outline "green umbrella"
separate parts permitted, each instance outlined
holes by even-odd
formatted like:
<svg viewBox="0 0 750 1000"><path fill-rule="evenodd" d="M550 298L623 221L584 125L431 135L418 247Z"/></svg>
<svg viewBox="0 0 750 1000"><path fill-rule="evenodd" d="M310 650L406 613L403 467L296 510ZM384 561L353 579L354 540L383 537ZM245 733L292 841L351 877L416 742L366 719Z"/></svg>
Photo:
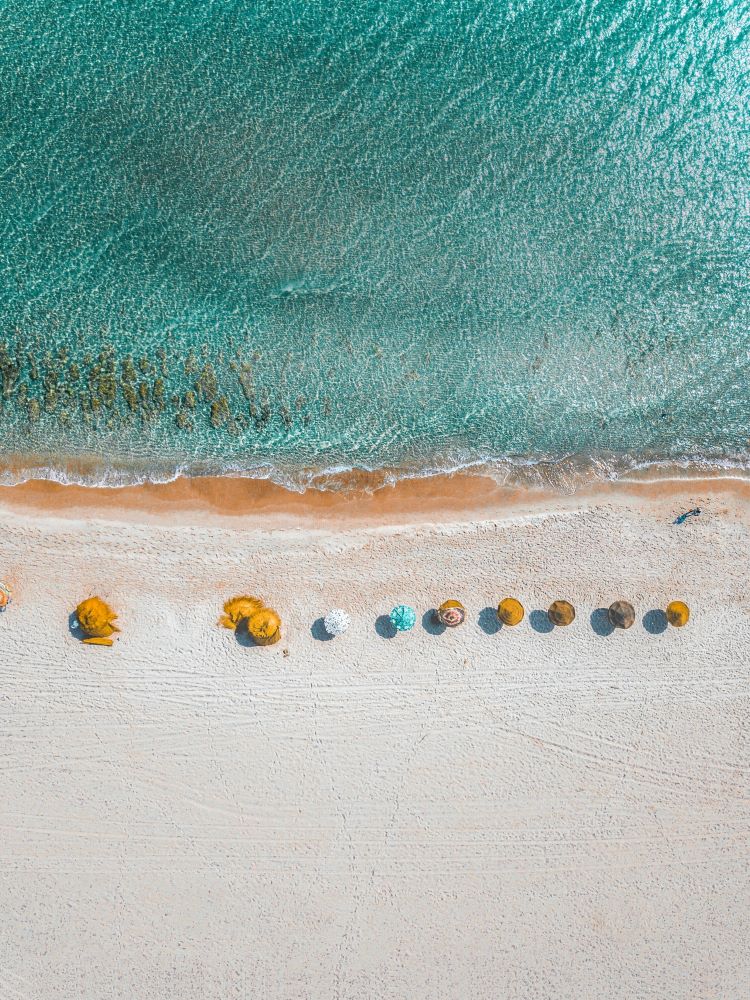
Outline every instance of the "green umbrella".
<svg viewBox="0 0 750 1000"><path fill-rule="evenodd" d="M391 623L396 630L403 632L411 630L414 626L416 622L416 612L412 607L405 605L400 605L393 608L389 617Z"/></svg>

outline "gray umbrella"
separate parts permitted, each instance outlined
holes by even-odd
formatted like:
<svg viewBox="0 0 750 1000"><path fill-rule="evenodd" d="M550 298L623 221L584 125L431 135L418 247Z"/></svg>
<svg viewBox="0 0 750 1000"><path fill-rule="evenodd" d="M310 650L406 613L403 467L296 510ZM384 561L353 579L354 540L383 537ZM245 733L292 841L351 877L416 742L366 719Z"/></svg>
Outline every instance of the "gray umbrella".
<svg viewBox="0 0 750 1000"><path fill-rule="evenodd" d="M626 629L632 626L635 620L635 612L633 606L626 601L618 600L611 605L608 610L608 617L611 624L615 627Z"/></svg>

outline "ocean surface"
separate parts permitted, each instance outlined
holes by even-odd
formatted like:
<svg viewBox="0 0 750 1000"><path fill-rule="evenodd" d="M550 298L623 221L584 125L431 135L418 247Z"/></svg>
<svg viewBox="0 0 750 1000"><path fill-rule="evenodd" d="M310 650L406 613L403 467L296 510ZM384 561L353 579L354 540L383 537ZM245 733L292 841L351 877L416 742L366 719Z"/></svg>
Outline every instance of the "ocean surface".
<svg viewBox="0 0 750 1000"><path fill-rule="evenodd" d="M750 5L744 0L479 0L384 2L105 0L11 0L0 5L0 312L0 482L34 475L114 483L211 472L269 476L292 487L327 484L329 469L388 469L398 477L474 465L553 480L562 468L606 476L665 461L744 468L750 458Z"/></svg>

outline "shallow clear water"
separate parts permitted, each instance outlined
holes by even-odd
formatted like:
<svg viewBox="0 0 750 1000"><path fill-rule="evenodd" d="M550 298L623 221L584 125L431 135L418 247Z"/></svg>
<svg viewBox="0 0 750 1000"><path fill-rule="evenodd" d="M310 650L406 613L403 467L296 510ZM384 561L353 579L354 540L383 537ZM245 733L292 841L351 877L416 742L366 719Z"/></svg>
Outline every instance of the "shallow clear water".
<svg viewBox="0 0 750 1000"><path fill-rule="evenodd" d="M0 289L3 401L0 455L8 465L69 470L74 459L93 455L123 478L162 477L177 469L253 471L298 483L320 468L394 466L415 471L482 461L497 464L593 456L603 471L631 461L691 457L743 463L750 438L748 84L750 8L742 2L513 2L205 3L24 0L3 4L0 29L3 99L0 103Z"/></svg>

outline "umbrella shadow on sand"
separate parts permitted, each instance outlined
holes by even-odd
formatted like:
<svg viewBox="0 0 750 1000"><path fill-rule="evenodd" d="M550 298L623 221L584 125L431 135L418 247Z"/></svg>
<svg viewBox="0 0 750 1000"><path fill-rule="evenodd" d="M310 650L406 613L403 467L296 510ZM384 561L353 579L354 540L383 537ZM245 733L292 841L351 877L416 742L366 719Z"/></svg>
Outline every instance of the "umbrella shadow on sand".
<svg viewBox="0 0 750 1000"><path fill-rule="evenodd" d="M486 635L493 635L498 633L503 627L501 621L499 620L496 608L488 606L482 609L479 613L477 621L480 628Z"/></svg>
<svg viewBox="0 0 750 1000"><path fill-rule="evenodd" d="M248 630L248 619L245 618L240 620L234 630L234 635L236 640L241 646L253 648L257 645Z"/></svg>
<svg viewBox="0 0 750 1000"><path fill-rule="evenodd" d="M375 627L376 633L382 638L387 639L391 639L395 637L397 632L390 619L390 615L384 614L376 618Z"/></svg>
<svg viewBox="0 0 750 1000"><path fill-rule="evenodd" d="M323 617L320 617L313 622L310 630L313 638L319 641L329 641L335 637L326 631Z"/></svg>
<svg viewBox="0 0 750 1000"><path fill-rule="evenodd" d="M70 613L68 620L69 633L77 640L82 641L86 638L87 634L83 630L80 625L76 611Z"/></svg>
<svg viewBox="0 0 750 1000"><path fill-rule="evenodd" d="M441 635L446 632L446 627L439 622L437 618L437 613L436 609L429 609L422 615L422 626L426 632L432 635Z"/></svg>
<svg viewBox="0 0 750 1000"><path fill-rule="evenodd" d="M541 634L548 634L554 631L555 627L546 611L538 610L534 610L529 613L529 622L534 631Z"/></svg>
<svg viewBox="0 0 750 1000"><path fill-rule="evenodd" d="M598 608L591 613L590 620L592 630L598 635L604 637L610 636L614 631L614 627L611 622L609 616L609 612L607 608Z"/></svg>
<svg viewBox="0 0 750 1000"><path fill-rule="evenodd" d="M660 609L653 609L645 614L642 621L643 625L647 632L654 635L663 633L667 629L668 623L667 617L664 611Z"/></svg>

